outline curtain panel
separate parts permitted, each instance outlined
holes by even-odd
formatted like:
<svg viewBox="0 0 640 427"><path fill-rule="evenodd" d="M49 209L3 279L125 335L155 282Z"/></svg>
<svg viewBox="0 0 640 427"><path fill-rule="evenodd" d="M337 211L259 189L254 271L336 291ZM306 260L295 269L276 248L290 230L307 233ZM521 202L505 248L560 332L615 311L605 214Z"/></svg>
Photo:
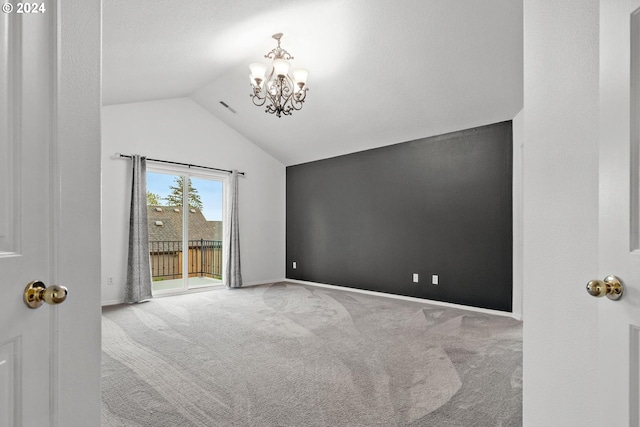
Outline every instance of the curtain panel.
<svg viewBox="0 0 640 427"><path fill-rule="evenodd" d="M125 303L131 303L141 302L152 298L152 285L149 256L148 231L146 188L146 158L139 155L132 155L132 181L129 232L128 264L127 269L127 281L125 291Z"/></svg>
<svg viewBox="0 0 640 427"><path fill-rule="evenodd" d="M230 195L229 202L229 207L226 220L227 225L225 234L226 246L226 260L224 264L223 275L224 283L227 288L238 288L242 286L242 281L240 255L239 219L238 210L238 174L237 170L233 170L230 176L229 185L229 191Z"/></svg>

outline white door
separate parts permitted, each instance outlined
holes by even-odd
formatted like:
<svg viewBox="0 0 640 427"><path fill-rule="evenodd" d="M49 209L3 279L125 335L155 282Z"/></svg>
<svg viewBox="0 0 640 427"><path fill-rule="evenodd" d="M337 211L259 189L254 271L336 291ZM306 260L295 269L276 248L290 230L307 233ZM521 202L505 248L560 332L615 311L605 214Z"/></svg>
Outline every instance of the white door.
<svg viewBox="0 0 640 427"><path fill-rule="evenodd" d="M99 245L99 118L99 65L92 66L93 75L85 70L87 64L99 64L94 54L85 54L84 50L94 49L99 58L99 25L95 28L95 35L77 39L65 35L66 31L82 34L87 23L95 25L95 16L99 17L99 0L83 3L75 0L49 1L36 3L3 2L0 18L0 293L0 427L93 426L99 423L99 299L99 251L84 248L88 244ZM29 309L23 301L23 289L32 280L40 280L50 287L60 281L69 288L68 300L57 306L46 304L36 309ZM68 214L81 206L87 219ZM90 189L78 189L81 176ZM80 160L85 162L82 167L69 167ZM90 190L96 196L85 197Z"/></svg>
<svg viewBox="0 0 640 427"><path fill-rule="evenodd" d="M0 420L0 426L48 425L50 417L50 391L53 385L50 370L52 329L56 327L53 313L58 307L43 307L37 310L28 309L19 296L28 282L38 279L49 285L52 281L52 204L50 156L50 85L52 80L48 74L51 69L49 51L50 15L44 13L27 16L23 14L5 12L2 16L2 104L2 136L0 140L0 192L2 203L0 216L0 290L4 296L0 301ZM41 404L34 405L25 398L34 395L39 396Z"/></svg>
<svg viewBox="0 0 640 427"><path fill-rule="evenodd" d="M602 0L600 11L600 192L599 270L602 276L615 275L621 278L625 287L623 297L616 302L605 298L598 302L599 344L599 358L593 361L599 366L599 395L593 397L601 409L600 425L637 427L639 423L640 397L638 392L640 384L640 204L640 9L640 0Z"/></svg>

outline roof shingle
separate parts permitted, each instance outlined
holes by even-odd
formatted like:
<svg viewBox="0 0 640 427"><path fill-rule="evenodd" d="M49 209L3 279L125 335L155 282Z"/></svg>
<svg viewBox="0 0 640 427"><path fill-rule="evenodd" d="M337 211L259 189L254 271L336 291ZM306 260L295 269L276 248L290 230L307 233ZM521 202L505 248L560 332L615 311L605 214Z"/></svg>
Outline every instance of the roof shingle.
<svg viewBox="0 0 640 427"><path fill-rule="evenodd" d="M149 241L182 241L182 208L171 206L147 206ZM188 217L189 225L189 240L222 240L222 221L207 221L202 212L198 209L190 208Z"/></svg>

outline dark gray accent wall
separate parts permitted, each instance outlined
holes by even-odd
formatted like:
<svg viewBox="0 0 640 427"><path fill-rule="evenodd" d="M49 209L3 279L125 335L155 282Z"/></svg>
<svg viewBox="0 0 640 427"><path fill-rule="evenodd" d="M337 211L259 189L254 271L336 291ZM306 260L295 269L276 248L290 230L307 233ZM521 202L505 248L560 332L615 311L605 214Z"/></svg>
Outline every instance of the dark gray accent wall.
<svg viewBox="0 0 640 427"><path fill-rule="evenodd" d="M288 167L286 171L286 274L288 278L430 299L504 311L512 310L512 122L505 122ZM439 285L431 285L433 274L439 275ZM419 283L412 283L413 273L419 273Z"/></svg>

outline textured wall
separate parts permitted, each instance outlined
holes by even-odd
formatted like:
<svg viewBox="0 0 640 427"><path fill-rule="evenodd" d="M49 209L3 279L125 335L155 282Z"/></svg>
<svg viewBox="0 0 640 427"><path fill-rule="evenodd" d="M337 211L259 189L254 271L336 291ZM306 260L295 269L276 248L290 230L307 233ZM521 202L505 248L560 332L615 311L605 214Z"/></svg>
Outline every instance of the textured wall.
<svg viewBox="0 0 640 427"><path fill-rule="evenodd" d="M289 167L287 171L287 236L286 273L289 278L399 294L506 311L510 311L512 306L512 126L511 121ZM431 285L432 274L439 274L439 286ZM419 283L413 283L413 273L419 273Z"/></svg>

